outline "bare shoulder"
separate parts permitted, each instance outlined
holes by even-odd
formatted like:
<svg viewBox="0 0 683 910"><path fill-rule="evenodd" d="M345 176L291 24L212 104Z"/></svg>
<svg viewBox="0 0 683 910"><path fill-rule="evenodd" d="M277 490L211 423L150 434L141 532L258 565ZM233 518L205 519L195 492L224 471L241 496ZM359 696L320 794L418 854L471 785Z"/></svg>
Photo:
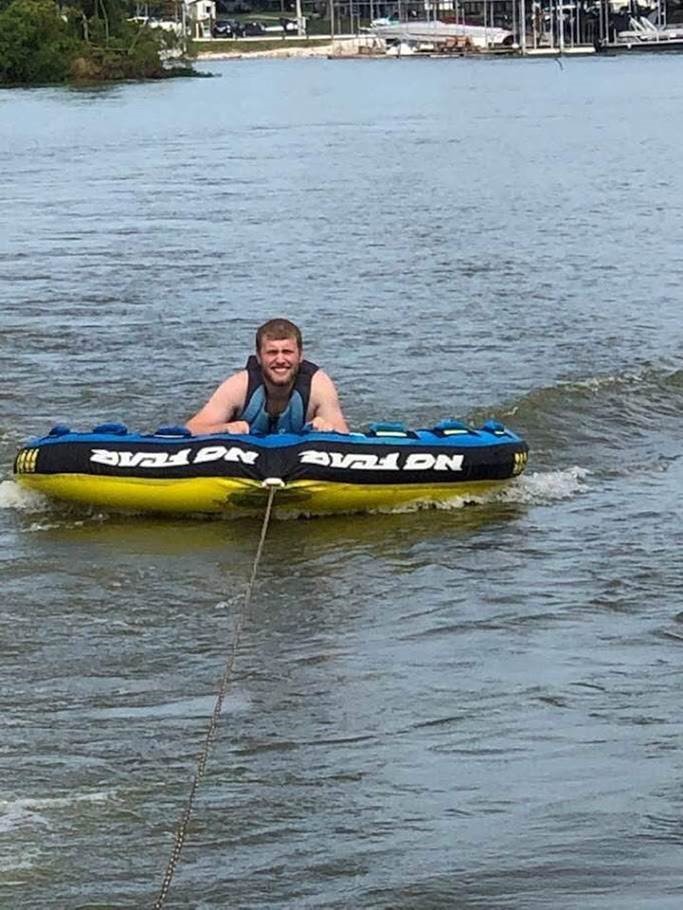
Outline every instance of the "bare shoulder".
<svg viewBox="0 0 683 910"><path fill-rule="evenodd" d="M248 372L245 370L241 370L227 378L216 390L213 396L229 397L240 396L245 396L248 386Z"/></svg>
<svg viewBox="0 0 683 910"><path fill-rule="evenodd" d="M313 375L311 385L311 393L315 396L328 396L331 394L337 395L336 387L333 381L325 371L319 368Z"/></svg>
<svg viewBox="0 0 683 910"><path fill-rule="evenodd" d="M348 426L340 406L337 390L333 381L324 371L319 369L312 377L311 394L309 408L309 417L312 421L315 429L326 431L332 430L343 433L348 433Z"/></svg>
<svg viewBox="0 0 683 910"><path fill-rule="evenodd" d="M227 426L243 408L248 388L248 375L245 369L229 377L218 386L204 406L185 424L194 435L207 433L226 432L236 432Z"/></svg>
<svg viewBox="0 0 683 910"><path fill-rule="evenodd" d="M245 402L248 386L248 374L246 370L242 370L225 379L215 390L203 410L212 420L229 420L237 411L241 410Z"/></svg>

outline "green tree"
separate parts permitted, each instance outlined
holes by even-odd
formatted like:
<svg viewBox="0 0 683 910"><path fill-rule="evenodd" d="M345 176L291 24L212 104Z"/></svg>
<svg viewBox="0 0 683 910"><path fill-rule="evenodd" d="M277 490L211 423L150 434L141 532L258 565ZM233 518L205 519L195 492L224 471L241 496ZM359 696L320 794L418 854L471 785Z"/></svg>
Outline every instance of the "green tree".
<svg viewBox="0 0 683 910"><path fill-rule="evenodd" d="M60 5L51 0L0 0L0 83L38 84L63 82L67 80L88 82L147 78L161 78L170 74L163 66L161 54L178 40L173 33L128 20L125 0L60 0Z"/></svg>
<svg viewBox="0 0 683 910"><path fill-rule="evenodd" d="M79 49L79 42L70 32L68 24L60 15L57 7L52 0L14 0L0 14L0 82L11 83L52 83L65 81L70 73L71 64Z"/></svg>

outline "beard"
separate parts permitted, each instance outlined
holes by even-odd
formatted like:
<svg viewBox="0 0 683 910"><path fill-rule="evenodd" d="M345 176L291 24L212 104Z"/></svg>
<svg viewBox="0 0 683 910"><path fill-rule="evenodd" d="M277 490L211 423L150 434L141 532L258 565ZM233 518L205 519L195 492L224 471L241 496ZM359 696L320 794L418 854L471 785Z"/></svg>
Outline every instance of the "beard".
<svg viewBox="0 0 683 910"><path fill-rule="evenodd" d="M289 386L295 381L298 370L298 365L290 368L285 372L276 372L262 365L261 368L264 379L270 384L274 386L281 387Z"/></svg>

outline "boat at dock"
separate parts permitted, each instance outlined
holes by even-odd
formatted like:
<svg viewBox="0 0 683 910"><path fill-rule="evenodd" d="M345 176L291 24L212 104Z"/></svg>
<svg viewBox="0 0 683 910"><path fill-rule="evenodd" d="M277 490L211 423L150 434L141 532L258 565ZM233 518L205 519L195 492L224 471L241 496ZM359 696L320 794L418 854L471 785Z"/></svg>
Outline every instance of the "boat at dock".
<svg viewBox="0 0 683 910"><path fill-rule="evenodd" d="M388 49L393 45L401 45L412 48L416 51L440 50L445 47L467 47L479 50L508 47L512 47L514 40L513 33L503 28L451 23L427 20L410 20L404 22L385 24L380 21L372 26L371 33L377 38L385 42Z"/></svg>
<svg viewBox="0 0 683 910"><path fill-rule="evenodd" d="M644 17L630 17L628 21L628 28L615 31L613 40L599 43L596 50L607 53L617 53L638 51L643 52L683 52L683 27L674 25L659 26Z"/></svg>

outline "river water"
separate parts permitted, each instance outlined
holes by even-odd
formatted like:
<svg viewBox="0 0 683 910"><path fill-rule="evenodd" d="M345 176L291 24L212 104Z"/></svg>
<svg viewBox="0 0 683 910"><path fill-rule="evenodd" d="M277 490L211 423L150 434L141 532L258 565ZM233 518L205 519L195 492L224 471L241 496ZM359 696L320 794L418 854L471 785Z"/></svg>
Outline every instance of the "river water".
<svg viewBox="0 0 683 910"><path fill-rule="evenodd" d="M54 88L0 92L2 174L0 496L0 711L0 907L5 908L143 908L155 902L239 617L260 523L122 517L51 506L15 487L10 464L21 441L62 421L80 429L121 418L138 431L183 421L248 353L259 321L283 314L302 324L307 354L335 376L348 417L357 429L378 418L427 427L443 416L502 419L529 440L528 473L497 497L452 510L273 522L228 694L167 906L177 908L270 908L678 910L683 900L683 757L681 736L683 411L681 57L565 61L419 60L390 61L262 60L202 64L221 77L88 90Z"/></svg>

